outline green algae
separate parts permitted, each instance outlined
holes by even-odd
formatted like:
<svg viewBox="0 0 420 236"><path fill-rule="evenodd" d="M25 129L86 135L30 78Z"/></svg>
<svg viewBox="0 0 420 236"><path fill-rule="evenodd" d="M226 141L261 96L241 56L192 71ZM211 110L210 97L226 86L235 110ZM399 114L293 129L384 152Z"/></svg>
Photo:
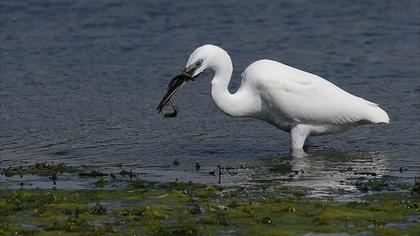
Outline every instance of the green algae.
<svg viewBox="0 0 420 236"><path fill-rule="evenodd" d="M26 234L55 235L59 233L93 235L109 234L130 235L206 235L229 234L252 235L301 235L308 232L344 232L353 233L368 231L378 235L418 235L420 220L419 197L416 193L385 193L370 195L360 201L346 202L339 202L326 198L305 198L305 189L288 187L272 188L268 192L266 187L251 189L244 187L233 187L188 183L153 183L137 180L127 189L91 190L21 190L0 189L0 234ZM417 220L401 227L395 226L395 222L406 222L409 218Z"/></svg>
<svg viewBox="0 0 420 236"><path fill-rule="evenodd" d="M178 160L177 158L173 160L173 165L176 166L180 165L180 163L179 158Z"/></svg>
<svg viewBox="0 0 420 236"><path fill-rule="evenodd" d="M109 175L96 170L92 170L94 171L86 172L81 172L79 173L79 177L103 177Z"/></svg>
<svg viewBox="0 0 420 236"><path fill-rule="evenodd" d="M55 235L59 234L90 235L114 234L121 235L216 235L220 234L235 235L300 235L310 232L343 232L354 233L367 231L380 235L418 235L420 230L419 193L420 185L418 181L413 184L406 183L401 188L407 191L400 193L377 193L390 188L386 179L373 178L368 180L361 178L357 179L356 187L362 192L368 193L361 199L351 202L338 202L328 198L307 198L310 189L287 186L274 186L270 183L262 183L251 186L226 186L206 184L196 184L191 182L155 183L142 180L132 171L122 170L118 173L105 174L99 171L83 171L60 164L43 162L24 167L10 167L3 170L5 177L29 174L49 176L53 180L57 179L57 174L65 172L77 174L82 178L94 180L93 187L106 189L76 190L72 191L58 190L21 189L17 190L0 189L0 234L18 234ZM124 186L114 190L113 185ZM219 178L222 169L219 165Z"/></svg>
<svg viewBox="0 0 420 236"><path fill-rule="evenodd" d="M17 175L23 175L27 174L38 175L52 175L58 173L62 173L64 172L71 173L75 171L74 168L68 166L64 163L44 162L38 162L33 165L29 166L24 166L10 167L3 169L2 173L7 177L11 177Z"/></svg>
<svg viewBox="0 0 420 236"><path fill-rule="evenodd" d="M420 181L416 181L414 187L412 188L412 192L419 194L420 194Z"/></svg>
<svg viewBox="0 0 420 236"><path fill-rule="evenodd" d="M364 193L372 191L381 191L386 188L388 187L388 183L383 179L376 178L372 178L374 179L364 180L356 182L356 186L358 190Z"/></svg>

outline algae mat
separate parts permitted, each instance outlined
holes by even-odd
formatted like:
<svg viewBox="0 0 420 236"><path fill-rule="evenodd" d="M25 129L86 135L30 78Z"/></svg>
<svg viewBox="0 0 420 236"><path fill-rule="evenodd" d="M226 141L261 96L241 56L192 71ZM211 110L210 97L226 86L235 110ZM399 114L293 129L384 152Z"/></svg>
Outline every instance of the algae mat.
<svg viewBox="0 0 420 236"><path fill-rule="evenodd" d="M262 185L254 188L196 184L192 183L155 183L133 180L128 183L127 188L119 189L81 190L68 191L55 189L49 190L31 189L0 189L0 235L101 235L105 234L128 235L303 235L310 232L345 232L351 234L363 232L375 235L417 235L420 231L420 218L418 186L413 186L412 190L405 193L385 193L366 196L358 201L338 202L328 198L312 198L306 197L305 189L290 187L275 188Z"/></svg>

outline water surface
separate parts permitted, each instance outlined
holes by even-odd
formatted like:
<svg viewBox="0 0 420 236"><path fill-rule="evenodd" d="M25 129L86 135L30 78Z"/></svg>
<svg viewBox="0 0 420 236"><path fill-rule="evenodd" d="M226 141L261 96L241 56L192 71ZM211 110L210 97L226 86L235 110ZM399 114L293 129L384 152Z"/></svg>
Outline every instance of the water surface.
<svg viewBox="0 0 420 236"><path fill-rule="evenodd" d="M340 190L355 190L354 178L360 177L359 172L372 172L366 178L389 177L399 183L413 183L415 178L420 176L419 144L420 140L420 5L418 1L268 1L264 2L246 1L127 1L109 0L87 1L68 0L58 1L23 1L1 0L0 5L0 168L31 164L42 161L64 162L71 166L87 165L104 171L118 171L119 166L141 173L144 179L161 181L190 180L196 182L217 183L219 174L212 174L219 164L224 168L221 178L222 183L245 184L268 182L274 185L290 184L315 187L316 191L328 193ZM209 95L211 75L206 75L185 87L176 99L180 107L179 117L172 119L162 119L155 110L171 77L182 70L191 52L197 47L209 43L218 45L230 52L234 65L234 72L231 87L234 92L239 85L240 72L256 59L269 58L320 75L349 92L375 102L389 113L391 125L363 126L338 135L311 138L312 146L308 158L294 158L287 155L289 145L288 134L278 130L265 123L250 119L235 119L222 114L214 105ZM1 175L0 184L7 186L18 186L19 179L11 180ZM173 159L178 159L181 165L173 166ZM197 161L202 168L195 170Z"/></svg>

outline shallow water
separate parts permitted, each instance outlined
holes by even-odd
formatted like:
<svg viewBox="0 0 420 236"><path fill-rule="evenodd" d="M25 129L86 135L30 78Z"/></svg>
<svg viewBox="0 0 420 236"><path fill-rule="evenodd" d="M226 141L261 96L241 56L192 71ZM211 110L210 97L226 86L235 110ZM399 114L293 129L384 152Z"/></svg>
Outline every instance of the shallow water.
<svg viewBox="0 0 420 236"><path fill-rule="evenodd" d="M104 171L118 171L121 163L126 168L143 174L144 179L161 181L190 180L195 182L218 183L218 174L212 174L219 164L222 168L221 183L250 184L261 182L315 187L315 192L326 194L342 190L355 191L354 179L360 177L360 172L376 173L361 175L366 178L380 178L384 176L397 183L413 183L415 178L420 176L419 144L420 140L420 5L418 1L293 1L262 2L246 1L213 1L209 2L165 1L119 1L115 0L81 1L70 0L56 1L21 1L3 0L0 4L0 107L0 168L21 165L28 165L41 161L64 162L71 166L87 165ZM213 104L209 95L211 75L205 75L197 81L186 85L176 99L180 107L179 117L172 119L162 119L155 110L171 77L181 71L193 49L207 43L217 44L229 52L234 64L232 92L238 87L240 72L253 61L264 58L270 58L322 76L349 92L375 102L388 112L392 123L387 126L362 126L339 135L311 138L312 145L308 158L293 158L288 155L289 135L262 122L249 119L234 119L222 114ZM19 181L0 175L0 184L10 187L17 186ZM42 179L34 180L35 186L50 187ZM79 188L84 185L71 182L67 187ZM181 162L177 167L172 164L176 157ZM196 161L202 168L196 170Z"/></svg>

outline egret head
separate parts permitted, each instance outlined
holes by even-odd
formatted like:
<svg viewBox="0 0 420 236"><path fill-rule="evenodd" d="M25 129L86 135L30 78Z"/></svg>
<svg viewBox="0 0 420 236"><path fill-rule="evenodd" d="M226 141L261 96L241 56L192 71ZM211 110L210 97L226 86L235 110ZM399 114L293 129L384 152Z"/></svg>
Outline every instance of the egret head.
<svg viewBox="0 0 420 236"><path fill-rule="evenodd" d="M211 51L209 47L209 45L205 45L198 48L191 54L184 70L183 73L187 74L193 77L194 78L196 78L204 72L207 67L208 63L210 59Z"/></svg>
<svg viewBox="0 0 420 236"><path fill-rule="evenodd" d="M161 112L164 106L170 102L172 98L181 87L184 84L188 81L191 81L195 79L200 75L207 69L214 71L218 66L217 59L224 58L228 60L227 64L231 66L230 58L225 51L219 47L212 45L205 45L196 49L190 56L185 68L182 73L174 77L168 85L168 89L166 94L160 103L157 109ZM220 57L222 54L226 54L224 57Z"/></svg>
<svg viewBox="0 0 420 236"><path fill-rule="evenodd" d="M187 63L187 65L185 69L183 70L182 74L184 74L190 76L194 79L196 78L204 72L206 68L203 64L204 59L194 59L192 63Z"/></svg>
<svg viewBox="0 0 420 236"><path fill-rule="evenodd" d="M214 70L217 65L216 61L227 57L220 57L221 54L227 54L227 52L218 46L208 44L195 49L194 52L190 56L183 73L187 74L191 76L195 79L200 75L207 69Z"/></svg>

